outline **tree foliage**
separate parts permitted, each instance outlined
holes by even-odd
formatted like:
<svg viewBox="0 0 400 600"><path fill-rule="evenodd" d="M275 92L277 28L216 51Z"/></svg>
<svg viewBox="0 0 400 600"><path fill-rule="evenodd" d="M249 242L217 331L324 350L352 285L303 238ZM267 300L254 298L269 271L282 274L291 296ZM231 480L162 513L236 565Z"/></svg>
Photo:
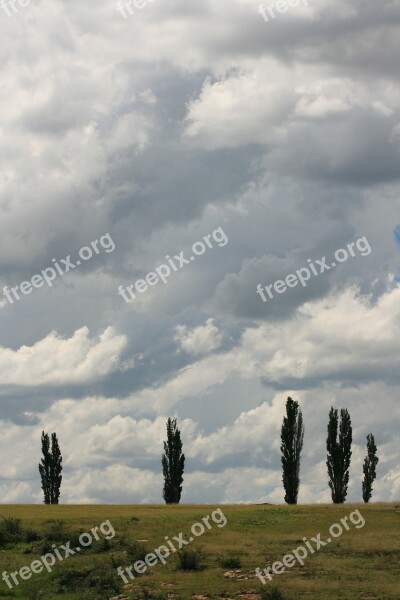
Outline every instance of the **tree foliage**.
<svg viewBox="0 0 400 600"><path fill-rule="evenodd" d="M379 461L379 459L376 454L377 450L374 437L372 433L367 435L367 455L364 461L363 469L364 479L362 483L362 496L365 503L368 503L372 496L373 486L372 488L373 483L376 478L376 467Z"/></svg>
<svg viewBox="0 0 400 600"><path fill-rule="evenodd" d="M327 445L327 464L329 480L329 486L331 490L332 499L334 503L344 503L347 495L349 477L349 471L352 453L351 449L352 439L352 429L350 416L347 409L341 409L340 414L340 425L339 422L338 410L331 407L329 415Z"/></svg>
<svg viewBox="0 0 400 600"><path fill-rule="evenodd" d="M177 420L169 418L167 422L167 441L164 442L164 453L162 457L162 463L164 479L163 496L166 504L179 503L181 498L185 457L182 451L182 445L180 432L177 426Z"/></svg>
<svg viewBox="0 0 400 600"><path fill-rule="evenodd" d="M59 504L60 491L62 479L62 457L56 433L51 433L51 448L50 445L50 439L48 434L42 431L41 443L43 456L39 465L39 471L41 478L42 488L44 495L44 504Z"/></svg>
<svg viewBox="0 0 400 600"><path fill-rule="evenodd" d="M288 397L286 404L286 416L284 417L281 432L281 458L283 473L282 477L285 494L285 502L289 504L297 504L300 481L300 464L301 452L303 447L304 431L302 412L299 406L298 402Z"/></svg>

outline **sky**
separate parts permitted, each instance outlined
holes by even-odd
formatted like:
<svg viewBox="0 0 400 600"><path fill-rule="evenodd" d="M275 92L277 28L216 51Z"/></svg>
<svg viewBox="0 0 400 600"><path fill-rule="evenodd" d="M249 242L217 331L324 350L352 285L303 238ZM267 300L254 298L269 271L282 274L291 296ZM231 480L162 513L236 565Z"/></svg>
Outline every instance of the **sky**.
<svg viewBox="0 0 400 600"><path fill-rule="evenodd" d="M359 502L367 433L374 433L380 459L373 501L400 500L399 430L400 246L400 87L398 75L400 8L399 0L302 0L281 10L270 0L262 8L257 0L140 0L136 5L110 0L41 0L0 6L2 110L0 116L0 485L2 503L42 503L38 469L41 431L57 432L64 463L61 503L162 503L161 457L168 416L178 418L186 459L182 503L284 502L280 461L280 429L288 395L300 402L305 424L299 503L330 502L326 464L326 431L330 406L349 409L353 426L353 450L348 501Z"/></svg>

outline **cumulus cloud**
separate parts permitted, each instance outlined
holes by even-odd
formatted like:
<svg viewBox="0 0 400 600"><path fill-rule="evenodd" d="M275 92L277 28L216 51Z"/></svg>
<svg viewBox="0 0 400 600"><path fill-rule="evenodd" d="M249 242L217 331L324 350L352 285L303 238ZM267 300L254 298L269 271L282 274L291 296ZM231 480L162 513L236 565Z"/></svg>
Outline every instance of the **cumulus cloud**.
<svg viewBox="0 0 400 600"><path fill-rule="evenodd" d="M223 337L213 322L213 319L209 318L204 324L190 330L188 327L179 325L176 329L176 335L175 339L182 349L192 354L205 354L210 352L219 348L222 342Z"/></svg>
<svg viewBox="0 0 400 600"><path fill-rule="evenodd" d="M386 294L382 296L376 304L370 304L368 298L360 296L354 288L322 300L307 304L299 311L297 321L289 321L278 326L275 325L246 330L243 339L243 348L253 350L265 366L265 375L270 382L281 383L290 379L315 379L320 381L330 379L351 380L355 375L366 380L383 379L397 380L396 367L399 333L399 317L398 310L400 294L400 287L396 286Z"/></svg>
<svg viewBox="0 0 400 600"><path fill-rule="evenodd" d="M29 386L36 386L50 384L74 384L93 381L94 379L103 377L114 370L126 345L126 338L122 335L117 335L110 326L97 338L89 338L89 331L86 326L75 332L71 339L63 339L54 331L32 346L23 346L15 351L9 348L0 347L0 365L2 385Z"/></svg>

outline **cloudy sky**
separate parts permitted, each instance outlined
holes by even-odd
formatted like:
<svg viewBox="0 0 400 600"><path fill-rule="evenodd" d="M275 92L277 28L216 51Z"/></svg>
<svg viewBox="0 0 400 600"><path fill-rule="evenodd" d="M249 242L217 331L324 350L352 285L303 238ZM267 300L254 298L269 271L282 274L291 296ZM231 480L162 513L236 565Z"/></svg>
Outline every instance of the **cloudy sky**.
<svg viewBox="0 0 400 600"><path fill-rule="evenodd" d="M63 502L145 503L162 501L161 455L167 417L178 416L187 458L183 502L282 502L279 438L286 397L290 395L302 405L306 429L300 502L330 501L325 462L326 425L330 405L350 409L354 439L349 500L359 501L366 434L374 432L380 455L374 500L400 500L399 430L400 244L400 85L398 75L400 0L309 0L267 19L259 12L259 0L158 0L137 2L141 9L111 0L39 0L14 8L6 0L0 12L1 43L0 188L0 314L1 498L4 503L42 502L38 470L41 430L57 431L64 459ZM256 291L323 259L331 266L335 251L361 239L368 242L370 252L355 250L345 261L264 301ZM97 240L97 254L47 284L34 277L69 256L75 266L81 249ZM163 264L171 266L167 283L141 283L130 303L119 293ZM190 261L193 244L202 240L206 250ZM173 269L166 257L186 256L181 268ZM28 282L17 300L9 290Z"/></svg>

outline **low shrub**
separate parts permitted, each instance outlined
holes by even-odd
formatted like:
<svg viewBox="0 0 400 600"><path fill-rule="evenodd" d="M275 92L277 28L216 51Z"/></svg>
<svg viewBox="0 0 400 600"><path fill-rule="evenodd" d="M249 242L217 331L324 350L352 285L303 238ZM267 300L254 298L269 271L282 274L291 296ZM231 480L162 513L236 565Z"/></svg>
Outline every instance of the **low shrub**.
<svg viewBox="0 0 400 600"><path fill-rule="evenodd" d="M131 566L127 564L126 556L126 552L117 551L119 552L113 552L108 555L108 557L114 569L117 569L120 565Z"/></svg>
<svg viewBox="0 0 400 600"><path fill-rule="evenodd" d="M95 540L90 546L86 548L86 551L92 553L96 554L99 553L106 553L110 551L112 546L110 540L106 538L100 538L99 540Z"/></svg>
<svg viewBox="0 0 400 600"><path fill-rule="evenodd" d="M23 541L24 537L24 533L22 527L22 520L18 518L10 517L6 517L2 516L0 523L0 547L3 547L9 544L13 544L18 543Z"/></svg>
<svg viewBox="0 0 400 600"><path fill-rule="evenodd" d="M228 557L226 558L222 558L220 562L221 566L225 569L240 569L241 567L241 561L239 557Z"/></svg>
<svg viewBox="0 0 400 600"><path fill-rule="evenodd" d="M50 541L45 540L36 547L37 548L37 552L41 554L42 555L49 553L54 552L54 550Z"/></svg>
<svg viewBox="0 0 400 600"><path fill-rule="evenodd" d="M60 519L51 519L45 522L45 540L53 542L64 542L68 540L70 535L68 530L65 525L64 521Z"/></svg>
<svg viewBox="0 0 400 600"><path fill-rule="evenodd" d="M130 565L139 560L145 561L145 557L147 556L148 552L144 545L138 542L129 542L126 547L126 555Z"/></svg>
<svg viewBox="0 0 400 600"><path fill-rule="evenodd" d="M4 532L14 535L22 533L22 520L18 518L12 517L6 517L2 516L2 519L1 526Z"/></svg>
<svg viewBox="0 0 400 600"><path fill-rule="evenodd" d="M96 566L88 575L84 583L85 586L95 593L96 598L107 600L113 595L119 593L121 589L120 579L110 563L105 562Z"/></svg>
<svg viewBox="0 0 400 600"><path fill-rule="evenodd" d="M66 533L66 538L62 541L66 542L69 541L70 543L71 548L81 547L82 552L90 548L90 546L88 547L81 546L79 538L82 533L84 533L85 532L81 529L78 531L70 531Z"/></svg>
<svg viewBox="0 0 400 600"><path fill-rule="evenodd" d="M57 565L52 574L52 579L56 587L57 593L62 594L74 592L86 592L81 595L86 598L107 599L120 592L121 586L120 580L110 561L105 560L92 566L85 566L65 563Z"/></svg>
<svg viewBox="0 0 400 600"><path fill-rule="evenodd" d="M43 583L36 580L30 580L24 584L24 591L26 595L27 600L40 600L45 597L45 592Z"/></svg>
<svg viewBox="0 0 400 600"><path fill-rule="evenodd" d="M178 569L185 571L197 571L201 569L201 563L202 555L200 550L193 549L189 550L185 549L178 552Z"/></svg>
<svg viewBox="0 0 400 600"><path fill-rule="evenodd" d="M53 570L51 577L56 587L56 591L61 594L76 591L82 588L90 572L90 568L71 564L66 563L62 564L58 564Z"/></svg>
<svg viewBox="0 0 400 600"><path fill-rule="evenodd" d="M282 592L276 587L262 587L260 591L261 599L262 600L289 600L288 598L284 596Z"/></svg>
<svg viewBox="0 0 400 600"><path fill-rule="evenodd" d="M40 534L35 530L31 528L29 528L24 531L24 541L27 543L36 542L34 541L39 541L41 538Z"/></svg>

